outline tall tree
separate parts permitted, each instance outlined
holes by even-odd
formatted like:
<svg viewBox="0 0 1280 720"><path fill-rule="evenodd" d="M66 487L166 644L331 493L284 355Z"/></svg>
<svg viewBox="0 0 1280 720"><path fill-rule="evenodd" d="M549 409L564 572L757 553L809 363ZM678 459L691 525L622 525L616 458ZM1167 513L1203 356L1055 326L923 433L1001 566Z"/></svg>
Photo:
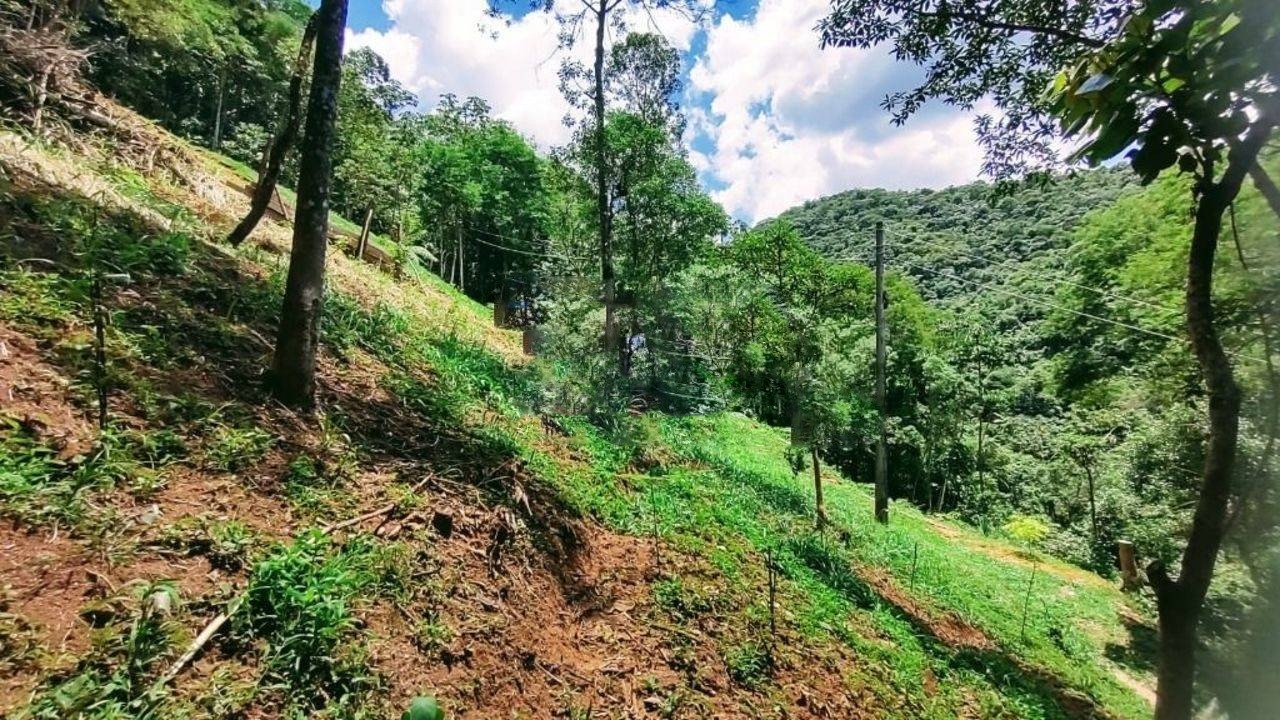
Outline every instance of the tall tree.
<svg viewBox="0 0 1280 720"><path fill-rule="evenodd" d="M660 34L631 32L622 42L611 47L606 74L606 92L612 104L622 107L642 118L646 123L666 130L674 143L678 143L684 130L685 120L676 99L684 86L680 78L681 64L679 53Z"/></svg>
<svg viewBox="0 0 1280 720"><path fill-rule="evenodd" d="M313 405L315 394L315 368L318 349L325 279L325 260L328 233L329 197L338 100L342 75L342 55L348 3L344 0L323 0L316 14L316 50L299 171L298 197L290 262L272 370L272 381L275 394L283 403L304 408Z"/></svg>
<svg viewBox="0 0 1280 720"><path fill-rule="evenodd" d="M1256 171L1259 154L1280 122L1280 16L1271 0L1094 0L1076 3L1038 0L838 0L822 25L823 44L867 47L889 41L898 56L927 66L924 84L888 99L901 122L934 97L969 108L981 97L993 97L1004 112L1004 120L983 119L978 125L987 151L987 170L996 176L1022 172L1053 162L1052 142L1062 135L1086 138L1076 158L1098 163L1126 152L1135 170L1148 181L1172 166L1195 177L1194 225L1190 242L1185 299L1187 335L1198 362L1208 400L1208 438L1196 511L1176 580L1158 560L1147 569L1157 597L1160 630L1159 687L1156 715L1160 720L1183 720L1192 714L1197 624L1225 532L1239 432L1240 392L1216 326L1213 297L1213 267L1224 215L1238 194L1245 176Z"/></svg>
<svg viewBox="0 0 1280 720"><path fill-rule="evenodd" d="M301 104L317 28L317 15L313 14L305 26L290 82L284 118L276 137L269 142L266 152L266 163L259 174L248 213L233 230L228 237L228 242L233 245L239 245L251 234L265 213L275 192L286 159L295 142L301 121Z"/></svg>
<svg viewBox="0 0 1280 720"><path fill-rule="evenodd" d="M657 9L671 9L696 22L703 17L706 6L699 0L569 0L558 5L568 5L573 10L558 16L562 31L560 40L562 49L570 49L581 41L580 34L585 27L593 40L593 63L589 73L577 63L567 60L560 71L566 96L576 107L589 109L589 121L585 133L594 151L593 177L595 188L603 303L605 307L604 346L607 351L619 352L619 363L626 365L617 321L616 286L613 240L613 198L609 184L608 155L605 138L607 102L606 83L606 64L609 30L625 30L625 15L628 10L640 10L648 14ZM557 7L556 0L533 0L532 5L550 12ZM575 87L576 82L585 78L589 81L586 88ZM499 1L491 0L495 9Z"/></svg>

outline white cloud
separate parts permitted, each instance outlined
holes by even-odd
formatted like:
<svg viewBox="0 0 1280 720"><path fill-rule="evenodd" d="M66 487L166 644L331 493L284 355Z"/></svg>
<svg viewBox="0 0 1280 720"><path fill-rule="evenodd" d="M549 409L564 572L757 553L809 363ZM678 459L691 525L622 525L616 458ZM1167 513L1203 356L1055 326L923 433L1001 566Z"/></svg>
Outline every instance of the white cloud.
<svg viewBox="0 0 1280 720"><path fill-rule="evenodd" d="M886 91L907 86L917 78L917 70L894 62L884 50L819 49L815 26L830 5L829 0L760 0L753 17L739 21L725 13L706 31L706 49L693 59L686 106L690 122L686 137L695 141L689 158L730 213L751 221L771 216L802 201L859 186L899 188L936 187L972 180L982 161L967 114L934 108L896 129L879 103ZM558 71L564 54L557 51L559 25L554 15L535 11L518 18L487 16L488 0L384 0L383 9L391 22L388 30L349 32L348 47L370 46L387 60L394 76L420 95L426 108L433 107L441 93L482 96L496 112L545 148L567 142L571 131L561 123L569 108L558 89ZM680 51L690 50L700 30L673 10L661 10L628 17L633 29L659 29ZM588 63L593 39L587 34L570 53Z"/></svg>
<svg viewBox="0 0 1280 720"><path fill-rule="evenodd" d="M507 120L545 147L565 143L571 134L562 121L569 107L559 91L557 74L565 53L557 50L560 27L554 14L533 11L521 17L488 17L488 0L384 0L383 9L392 25L384 32L369 29L348 33L347 44L350 49L367 46L384 57L395 77L420 96L427 107L433 107L441 93L453 93L462 97L477 95L490 103L496 115ZM668 9L627 18L636 29L657 28L679 49L687 51L697 29L688 20ZM576 59L588 61L592 45L590 36L570 52Z"/></svg>
<svg viewBox="0 0 1280 720"><path fill-rule="evenodd" d="M714 143L713 151L693 154L694 164L723 189L713 193L729 212L752 221L772 216L802 201L858 186L899 188L947 185L974 179L982 158L966 113L932 113L914 119L904 128L893 128L879 103L886 91L914 81L915 70L895 63L883 50L819 49L815 25L829 8L829 0L761 0L754 16L746 21L723 15L708 32L706 51L697 59L690 75L690 94L694 104L708 104L708 112L691 115L692 130Z"/></svg>

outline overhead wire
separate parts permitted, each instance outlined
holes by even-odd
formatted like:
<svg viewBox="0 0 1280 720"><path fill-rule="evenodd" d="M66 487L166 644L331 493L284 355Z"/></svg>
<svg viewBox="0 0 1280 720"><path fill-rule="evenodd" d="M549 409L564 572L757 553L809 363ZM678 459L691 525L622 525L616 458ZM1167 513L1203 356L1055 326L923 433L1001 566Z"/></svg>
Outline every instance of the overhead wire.
<svg viewBox="0 0 1280 720"><path fill-rule="evenodd" d="M1124 328L1136 332L1175 342L1183 342L1185 338L1149 329L1130 323L1064 306L1044 299L1034 297L991 284L968 279L961 276L912 263L894 260L896 265L911 268L934 276L948 278L978 288L1037 305L1043 308L1059 310L1071 314ZM1225 350L1227 354L1238 359L1252 363L1259 363L1258 359L1235 351ZM1057 283L1064 283L1107 295L1107 291L1081 284L1058 279ZM1146 303L1138 299L1116 294L1115 298L1141 303ZM864 258L838 258L843 262L853 261L866 262ZM1168 306L1156 306L1168 311ZM895 232L894 237L904 239ZM866 241L863 246L872 241Z"/></svg>
<svg viewBox="0 0 1280 720"><path fill-rule="evenodd" d="M1162 303L1153 302L1073 281L1055 273L1054 283L1088 291L1108 298L1131 303L1168 312L1181 312L1180 308ZM904 238L895 232L895 236L901 239L908 239L918 241L939 249L977 261L994 268L1007 265L1008 260L996 262L977 254L954 248L934 240L930 240L922 234Z"/></svg>

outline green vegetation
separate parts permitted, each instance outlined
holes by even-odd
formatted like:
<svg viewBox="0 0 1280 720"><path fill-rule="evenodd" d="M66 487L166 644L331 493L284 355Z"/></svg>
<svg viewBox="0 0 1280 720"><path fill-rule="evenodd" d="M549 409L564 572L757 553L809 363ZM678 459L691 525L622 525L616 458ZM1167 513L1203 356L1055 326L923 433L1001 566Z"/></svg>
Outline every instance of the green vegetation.
<svg viewBox="0 0 1280 720"><path fill-rule="evenodd" d="M287 252L275 231L232 249L220 245L228 208L218 192L252 179L308 8L303 3L144 0L109 3L83 17L43 19L74 43L101 43L89 77L161 125L216 150L182 149L159 131L79 142L84 118L60 126L3 158L0 166L0 328L19 350L29 383L0 411L0 514L12 524L29 597L47 599L33 533L68 567L97 633L53 660L38 624L0 604L0 668L19 673L32 691L17 716L374 718L396 713L424 691L442 698L445 706L488 706L513 678L521 696L555 698L540 714L590 719L617 678L645 672L642 700L649 712L676 718L760 705L789 711L816 698L897 717L1144 718L1155 668L1154 606L1168 619L1171 586L1163 567L1184 559L1207 571L1203 637L1216 671L1203 675L1202 696L1228 697L1268 631L1277 529L1274 215L1253 187L1225 199L1215 157L1256 121L1249 113L1207 110L1126 66L1151 33L1171 32L1144 14L1085 56L1129 74L1095 102L1098 81L1072 60L1050 108L1020 106L1008 93L1075 57L1037 40L959 36L1006 54L979 63L1016 63L1029 46L1048 53L999 88L986 88L1015 112L1077 118L1091 159L1103 161L1136 142L1135 176L1120 168L912 193L857 189L786 212L754 228L735 228L702 186L681 142L680 55L657 35L628 34L611 49L600 73L568 62L565 92L579 112L572 141L542 155L481 99L446 96L430 113L393 79L385 61L364 48L344 58L332 156L332 226L356 235L367 216L378 267L334 253L313 286L327 286L319 314L319 412L301 415L269 401L262 372L285 286ZM1241 388L1239 470L1217 510L1231 509L1221 560L1184 551L1223 451L1223 389ZM1215 284L1208 334L1185 340L1187 269L1206 262L1188 215L1218 201L1234 252L1209 252L1201 281ZM888 338L883 414L875 383L877 281L867 250L875 222L888 225ZM1234 44L1217 42L1235 26L1216 9L1187 11L1192 26L1158 45L1206 43L1196 52L1228 53ZM896 0L842 0L824 26L828 42L873 46L884 39L840 9L898 7ZM1123 595L1114 585L1118 542L1131 541L1163 590ZM585 683L572 649L545 642L554 631L576 644L603 638L622 664L595 663ZM866 483L886 458L892 500L889 522L875 522ZM82 171L73 182L19 172L24 158L58 158ZM1008 146L991 147L994 169L1035 166ZM904 34L931 48L938 30L899 18ZM434 698L418 697L406 718L442 716ZM210 618L227 618L185 656L185 643ZM1199 363L1230 358L1229 388ZM127 157L140 136L160 146L146 162ZM537 358L522 358L512 328L527 330ZM932 50L911 49L923 63L955 52L945 43ZM1278 169L1274 152L1261 152L1263 171ZM0 100L31 113L31 98Z"/></svg>

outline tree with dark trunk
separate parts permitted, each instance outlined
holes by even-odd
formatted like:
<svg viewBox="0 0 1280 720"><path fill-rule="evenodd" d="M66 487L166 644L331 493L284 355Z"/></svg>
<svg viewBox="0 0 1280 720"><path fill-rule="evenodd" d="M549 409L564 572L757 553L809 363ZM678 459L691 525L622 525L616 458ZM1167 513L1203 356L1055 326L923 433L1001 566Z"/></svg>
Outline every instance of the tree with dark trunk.
<svg viewBox="0 0 1280 720"><path fill-rule="evenodd" d="M1191 717L1195 671L1197 625L1225 533L1238 440L1241 397L1230 360L1216 329L1212 297L1214 261L1226 211L1237 196L1244 179L1277 123L1273 111L1265 109L1243 140L1232 144L1225 170L1217 180L1213 161L1206 158L1201 173L1188 265L1186 304L1188 336L1200 366L1208 397L1209 429L1201 487L1188 542L1183 552L1179 576L1174 580L1160 561L1153 561L1146 572L1157 597L1160 642L1158 668L1159 690L1156 711L1157 720L1182 720Z"/></svg>
<svg viewBox="0 0 1280 720"><path fill-rule="evenodd" d="M603 304L605 311L604 334L604 350L617 354L620 368L626 366L627 354L619 329L617 315L617 284L613 252L613 195L610 188L609 161L605 132L607 104L606 85L606 64L608 33L611 27L622 28L627 8L639 9L650 15L654 9L674 10L694 22L701 22L707 8L698 0L575 0L569 3L574 11L558 16L562 28L561 49L569 49L579 41L578 33L583 26L591 26L594 41L592 69L588 72L580 63L566 60L561 70L562 90L570 102L579 109L589 111L590 120L585 129L592 148L591 182L595 185ZM556 0L526 0L532 6L551 12L557 5ZM500 4L514 0L490 0L491 9L496 13ZM577 84L589 74L589 88Z"/></svg>
<svg viewBox="0 0 1280 720"><path fill-rule="evenodd" d="M284 118L277 134L268 146L266 162L260 173L251 201L250 210L230 234L227 239L230 244L238 246L252 233L266 211L277 186L284 162L296 139L301 121L302 98L307 76L307 70L316 36L319 12L311 16L304 30L290 84Z"/></svg>
<svg viewBox="0 0 1280 720"><path fill-rule="evenodd" d="M287 405L306 408L314 404L316 358L318 349L324 287L329 215L329 197L338 97L342 75L342 56L348 0L323 0L314 17L316 48L299 171L296 213L290 263L271 378L275 396Z"/></svg>
<svg viewBox="0 0 1280 720"><path fill-rule="evenodd" d="M599 246L605 310L604 342L606 350L621 352L615 304L616 286L612 249L612 217L611 200L608 185L608 165L604 133L605 121L604 68L606 31L610 12L617 7L621 0L599 0L592 11L596 21L593 77L594 133L596 162L595 175L600 242Z"/></svg>
<svg viewBox="0 0 1280 720"><path fill-rule="evenodd" d="M898 57L925 66L925 80L915 89L891 95L887 104L901 123L934 98L971 108L980 98L992 98L1004 113L1002 119L980 118L977 131L987 153L986 171L1000 177L1054 165L1056 138L1079 136L1086 139L1070 160L1103 163L1123 153L1141 178L1148 182L1170 169L1196 176L1195 218L1189 250L1185 308L1188 338L1200 368L1207 404L1208 437L1199 495L1177 579L1159 562L1147 570L1157 597L1160 633L1157 720L1186 720L1192 716L1198 622L1226 529L1239 432L1241 400L1229 356L1218 335L1213 308L1213 267L1223 220L1248 174L1267 192L1256 162L1280 121L1280 17L1272 0L1088 0L1076 3L1037 0L838 0L821 26L823 45L865 47L891 42Z"/></svg>
<svg viewBox="0 0 1280 720"><path fill-rule="evenodd" d="M821 466L816 444L810 444L810 450L813 473L815 494L815 520L817 529L822 531L829 522L825 508L824 496L821 472Z"/></svg>
<svg viewBox="0 0 1280 720"><path fill-rule="evenodd" d="M1259 163L1255 163L1249 170L1249 174L1255 186L1266 200L1273 213L1280 217L1280 190L1271 178Z"/></svg>

